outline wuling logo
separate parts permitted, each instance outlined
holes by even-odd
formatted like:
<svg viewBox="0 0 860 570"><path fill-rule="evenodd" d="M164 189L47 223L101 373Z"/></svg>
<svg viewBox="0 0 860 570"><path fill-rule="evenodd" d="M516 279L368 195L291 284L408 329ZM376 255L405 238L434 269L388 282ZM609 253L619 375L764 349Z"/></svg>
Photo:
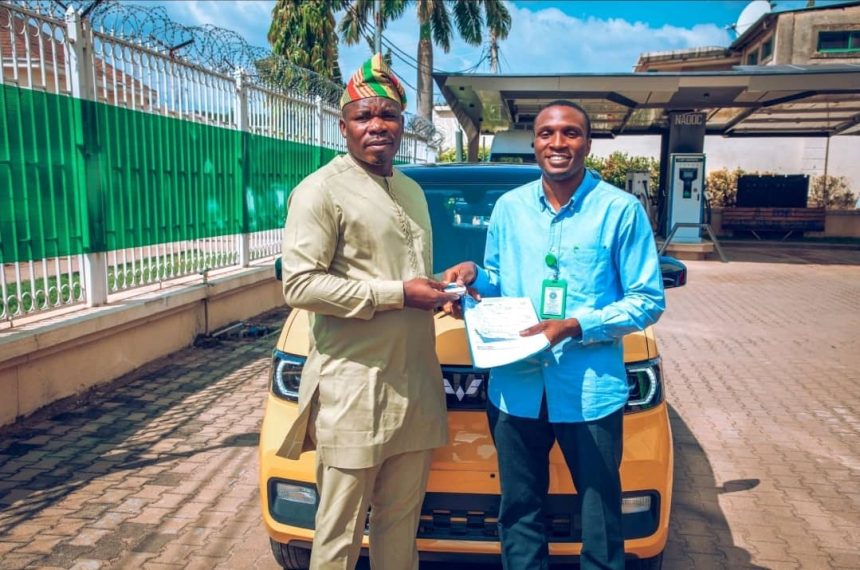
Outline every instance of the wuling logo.
<svg viewBox="0 0 860 570"><path fill-rule="evenodd" d="M452 380L443 377L444 389L446 394L456 396L458 401L462 401L465 396L473 396L477 394L484 380L476 374L463 374L455 373L450 375Z"/></svg>

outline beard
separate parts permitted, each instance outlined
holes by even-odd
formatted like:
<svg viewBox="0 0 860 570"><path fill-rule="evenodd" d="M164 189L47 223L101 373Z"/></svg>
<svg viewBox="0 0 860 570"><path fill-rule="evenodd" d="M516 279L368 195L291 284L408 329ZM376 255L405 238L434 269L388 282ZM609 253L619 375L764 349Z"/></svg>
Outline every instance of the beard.
<svg viewBox="0 0 860 570"><path fill-rule="evenodd" d="M549 180L556 182L560 182L568 180L575 177L584 171L584 167L576 170L562 172L552 173L545 171L542 172L542 175Z"/></svg>

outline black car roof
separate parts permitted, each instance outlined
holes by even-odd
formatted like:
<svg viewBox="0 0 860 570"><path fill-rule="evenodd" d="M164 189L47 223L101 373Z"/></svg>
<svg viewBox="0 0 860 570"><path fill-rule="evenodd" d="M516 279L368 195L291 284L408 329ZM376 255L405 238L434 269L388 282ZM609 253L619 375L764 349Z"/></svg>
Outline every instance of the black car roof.
<svg viewBox="0 0 860 570"><path fill-rule="evenodd" d="M399 170L423 186L473 185L485 185L514 187L535 180L540 177L540 170L536 164L484 163L433 163L433 164L397 166Z"/></svg>

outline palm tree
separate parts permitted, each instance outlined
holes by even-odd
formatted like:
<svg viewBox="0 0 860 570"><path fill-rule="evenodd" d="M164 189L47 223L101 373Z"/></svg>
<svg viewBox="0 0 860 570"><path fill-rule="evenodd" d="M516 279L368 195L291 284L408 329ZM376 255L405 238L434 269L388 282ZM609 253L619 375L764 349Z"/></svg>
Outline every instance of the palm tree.
<svg viewBox="0 0 860 570"><path fill-rule="evenodd" d="M485 0L482 2L485 12L485 21L490 34L490 68L493 73L498 72L498 42L507 38L509 34L511 25L511 16L504 4L499 0Z"/></svg>
<svg viewBox="0 0 860 570"><path fill-rule="evenodd" d="M334 11L343 5L343 0L277 0L272 15L272 22L267 36L274 53L282 56L295 66L310 70L327 79L340 83L342 79L338 61L338 41Z"/></svg>
<svg viewBox="0 0 860 570"><path fill-rule="evenodd" d="M448 53L453 35L452 20L460 37L470 45L481 45L483 24L487 25L494 46L499 39L505 39L510 31L511 17L502 0L382 0L382 24L396 19L402 15L408 2L416 4L419 26L417 89L417 114L428 121L432 119L432 97L433 43ZM340 34L349 46L356 43L366 36L369 25L373 20L374 0L352 0L346 7L346 12L339 25Z"/></svg>

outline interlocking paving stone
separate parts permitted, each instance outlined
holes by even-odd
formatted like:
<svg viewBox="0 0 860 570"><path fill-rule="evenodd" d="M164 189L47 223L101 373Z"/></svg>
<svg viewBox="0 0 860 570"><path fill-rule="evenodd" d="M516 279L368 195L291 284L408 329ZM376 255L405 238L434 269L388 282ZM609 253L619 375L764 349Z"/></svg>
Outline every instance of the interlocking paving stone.
<svg viewBox="0 0 860 570"><path fill-rule="evenodd" d="M799 252L781 248L777 254L728 246L733 263L689 262L689 285L668 292L668 310L656 328L663 358L675 450L675 495L664 569L860 568L860 335L860 252L851 250ZM276 569L259 515L256 447L267 386L271 349L277 337L210 340L166 357L71 404L59 405L0 431L0 569L20 568L176 568ZM277 331L287 311L276 311L255 319ZM458 569L459 565L422 564L422 568ZM803 264L804 255L818 264Z"/></svg>
<svg viewBox="0 0 860 570"><path fill-rule="evenodd" d="M727 546L718 544L730 563L714 567L838 568L833 556L838 538L831 528L843 521L852 529L860 529L860 521L842 514L860 510L856 492L860 489L858 432L860 347L856 331L860 329L860 315L855 304L860 295L860 252L850 251L816 256L823 262L817 265L735 262L727 265L689 261L689 285L667 293L669 308L657 328L665 366L676 448L674 516L666 556L667 561L683 554L693 558L695 567L708 567L708 561L683 550L693 530L700 535L703 524L709 531L724 530L734 541ZM716 516L691 529L686 511L696 519L693 497L719 507ZM857 541L840 543L855 560L860 553ZM846 488L838 489L827 475L833 471Z"/></svg>
<svg viewBox="0 0 860 570"><path fill-rule="evenodd" d="M132 550L135 552L146 552L157 553L166 545L176 538L176 535L172 534L156 533L152 533L145 536Z"/></svg>

